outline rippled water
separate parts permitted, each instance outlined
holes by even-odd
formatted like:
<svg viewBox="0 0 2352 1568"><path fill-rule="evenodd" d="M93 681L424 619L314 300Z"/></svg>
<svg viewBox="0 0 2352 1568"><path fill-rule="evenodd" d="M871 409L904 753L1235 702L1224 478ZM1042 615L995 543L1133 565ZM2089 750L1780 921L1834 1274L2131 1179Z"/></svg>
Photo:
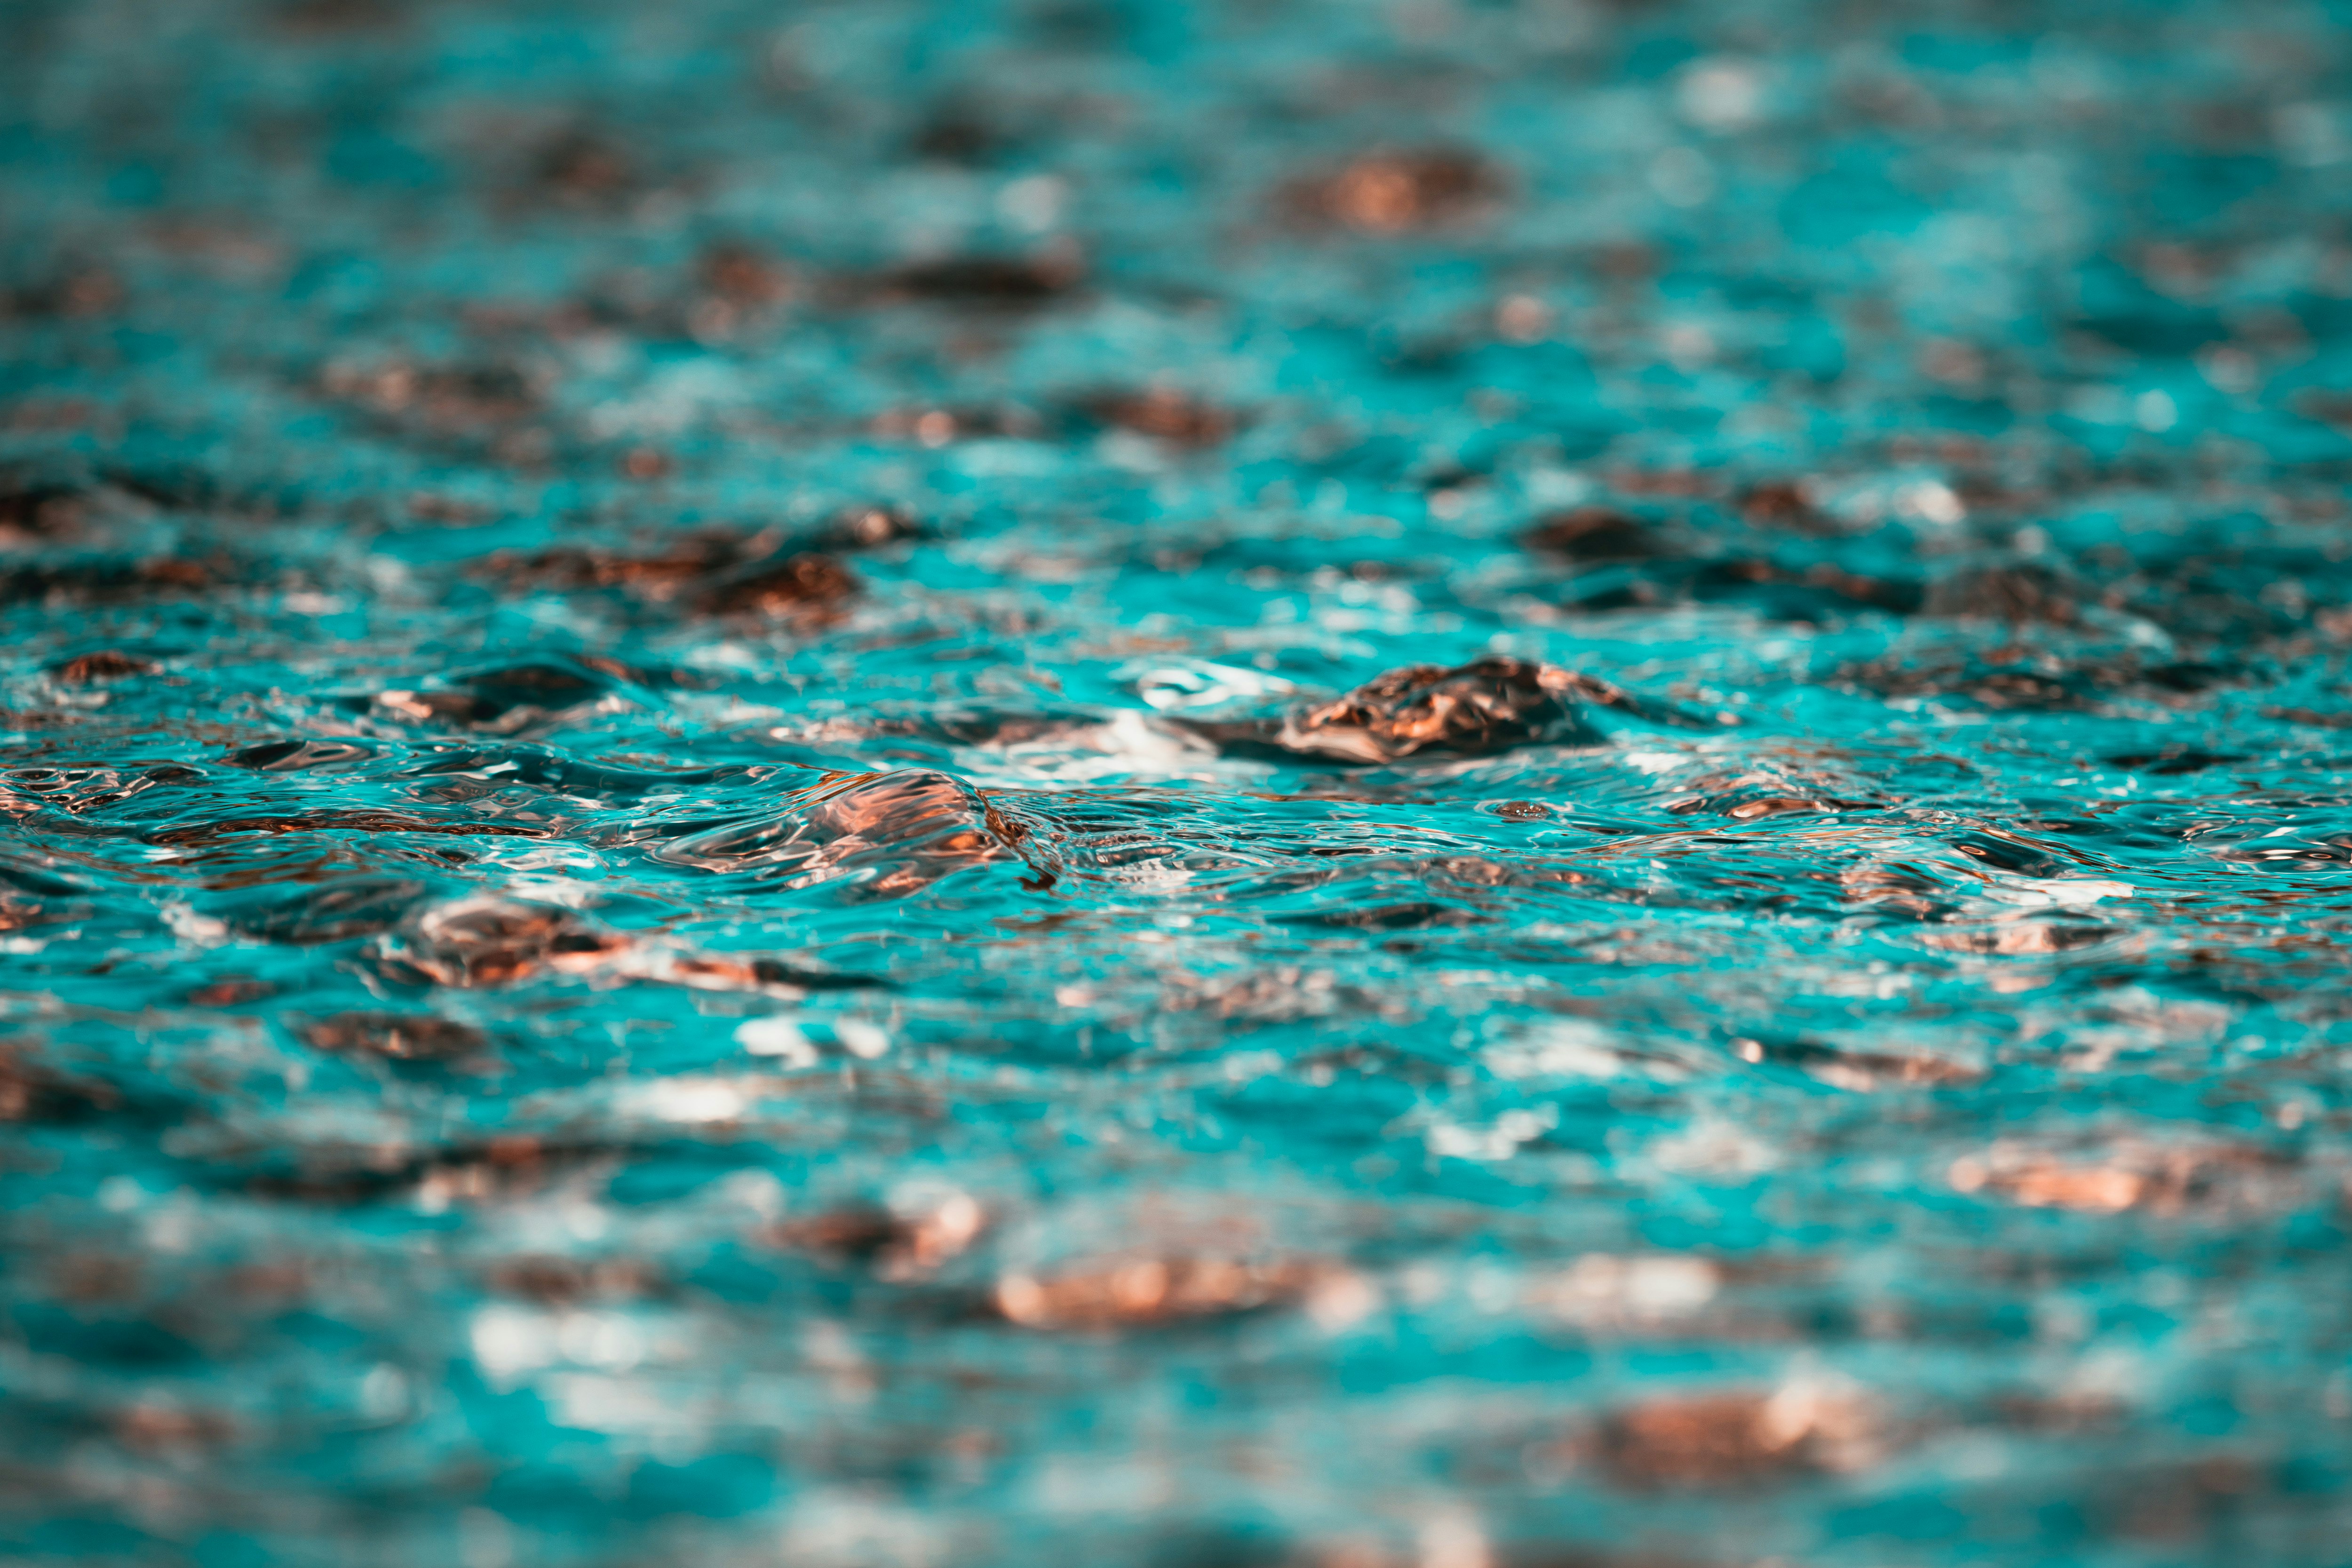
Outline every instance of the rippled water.
<svg viewBox="0 0 2352 1568"><path fill-rule="evenodd" d="M0 1559L33 1563L1556 1568L2352 1562L2347 1005L2352 424L2352 123L2336 6L1645 5L951 5L7 3L0 68Z"/></svg>

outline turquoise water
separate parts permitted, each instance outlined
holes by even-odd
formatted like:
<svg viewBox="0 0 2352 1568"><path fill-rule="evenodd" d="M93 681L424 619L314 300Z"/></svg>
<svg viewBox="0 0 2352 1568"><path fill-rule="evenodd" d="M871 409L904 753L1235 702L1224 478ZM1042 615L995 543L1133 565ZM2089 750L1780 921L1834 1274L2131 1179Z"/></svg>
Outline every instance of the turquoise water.
<svg viewBox="0 0 2352 1568"><path fill-rule="evenodd" d="M2352 1563L2352 1089L2343 956L2351 905L2352 83L2341 7L2299 5L912 5L8 2L0 20L0 1558L12 1563L1220 1568L1748 1568Z"/></svg>

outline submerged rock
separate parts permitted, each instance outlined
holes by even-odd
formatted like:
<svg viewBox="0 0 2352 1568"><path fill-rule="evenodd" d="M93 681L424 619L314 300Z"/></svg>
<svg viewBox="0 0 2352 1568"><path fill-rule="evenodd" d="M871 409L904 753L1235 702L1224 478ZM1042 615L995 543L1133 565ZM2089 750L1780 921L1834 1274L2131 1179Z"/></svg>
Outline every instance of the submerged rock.
<svg viewBox="0 0 2352 1568"><path fill-rule="evenodd" d="M2164 1215L2236 1216L2289 1206L2303 1198L2311 1184L2300 1164L2291 1157L2251 1145L2216 1142L2165 1146L2126 1137L2105 1148L2065 1152L2003 1140L1980 1154L1962 1157L1950 1166L1947 1178L1957 1192L1991 1194L2023 1207L2067 1209L2095 1214L2115 1214L2132 1209Z"/></svg>
<svg viewBox="0 0 2352 1568"><path fill-rule="evenodd" d="M586 708L612 694L615 681L606 672L577 664L543 662L498 668L462 676L442 689L390 689L345 704L364 710L369 708L405 721L510 734L551 718Z"/></svg>
<svg viewBox="0 0 2352 1568"><path fill-rule="evenodd" d="M757 562L723 576L700 593L697 606L710 614L762 616L772 618L826 614L861 591L857 577L832 556L814 552L802 552Z"/></svg>
<svg viewBox="0 0 2352 1568"><path fill-rule="evenodd" d="M297 1031L301 1038L314 1048L341 1054L371 1055L404 1060L444 1060L473 1054L488 1045L482 1031L461 1022L431 1015L405 1015L373 1012L351 1012L309 1021Z"/></svg>
<svg viewBox="0 0 2352 1568"><path fill-rule="evenodd" d="M970 1195L955 1191L924 1206L904 1210L878 1205L854 1205L772 1225L760 1234L768 1244L835 1262L870 1266L884 1278L907 1278L930 1270L966 1250L989 1223L985 1211Z"/></svg>
<svg viewBox="0 0 2352 1568"><path fill-rule="evenodd" d="M485 1271L484 1281L489 1289L553 1307L568 1307L589 1301L634 1300L667 1296L675 1287L655 1266L639 1259L620 1257L583 1259L549 1254L527 1254L498 1260Z"/></svg>
<svg viewBox="0 0 2352 1568"><path fill-rule="evenodd" d="M1371 234L1394 235L1461 222L1493 205L1503 194L1504 183L1493 164L1475 151L1452 146L1377 152L1360 157L1326 176L1297 182L1286 190L1284 205L1294 217Z"/></svg>
<svg viewBox="0 0 2352 1568"><path fill-rule="evenodd" d="M920 536L923 530L912 513L900 507L866 503L841 508L817 526L790 537L774 529L749 533L708 530L684 534L644 552L567 546L530 553L499 552L479 563L474 570L511 588L563 593L614 589L647 605L669 605L705 615L759 615L772 617L823 617L864 590L858 576L837 558L839 553L872 549Z"/></svg>
<svg viewBox="0 0 2352 1568"><path fill-rule="evenodd" d="M429 983L459 987L479 987L509 984L546 972L582 973L603 966L630 948L625 937L593 929L570 910L490 897L476 897L428 907L411 918L387 941L382 965L390 977L413 984Z"/></svg>
<svg viewBox="0 0 2352 1568"><path fill-rule="evenodd" d="M154 672L161 668L153 661L117 650L108 649L79 656L51 667L51 673L62 684L82 684L122 679Z"/></svg>
<svg viewBox="0 0 2352 1568"><path fill-rule="evenodd" d="M1622 708L1632 700L1615 688L1556 667L1506 658L1487 658L1452 669L1423 664L1391 670L1339 698L1293 712L1269 741L1286 752L1366 763L1383 763L1412 756L1479 756L1529 743L1595 744L1601 737L1582 723L1574 703L1579 697Z"/></svg>
<svg viewBox="0 0 2352 1568"><path fill-rule="evenodd" d="M1242 422L1232 411L1173 388L1157 387L1142 391L1097 393L1083 400L1079 405L1086 414L1107 426L1153 437L1175 447L1205 447L1222 444L1233 436Z"/></svg>
<svg viewBox="0 0 2352 1568"><path fill-rule="evenodd" d="M1736 507L1740 516L1753 527L1811 533L1833 532L1835 523L1822 512L1811 487L1802 480L1762 480L1749 485L1737 497Z"/></svg>
<svg viewBox="0 0 2352 1568"><path fill-rule="evenodd" d="M1612 1478L1627 1486L1713 1488L1750 1485L1809 1473L1852 1471L1866 1468L1877 1458L1884 1445L1879 1426L1868 1405L1854 1395L1795 1384L1772 1393L1737 1392L1655 1399L1619 1410L1603 1419L1592 1441L1593 1457Z"/></svg>
<svg viewBox="0 0 2352 1568"><path fill-rule="evenodd" d="M1654 525L1639 518L1603 506L1584 506L1542 517L1520 537L1527 549L1585 563L1599 563L1650 559L1672 553L1658 538Z"/></svg>
<svg viewBox="0 0 2352 1568"><path fill-rule="evenodd" d="M844 881L864 898L902 897L966 867L1014 858L1006 837L976 791L948 774L928 770L902 770L835 776L792 797L787 808L774 815L675 839L653 851L653 859L721 873L751 875L795 888Z"/></svg>
<svg viewBox="0 0 2352 1568"><path fill-rule="evenodd" d="M666 603L677 597L699 580L734 565L743 559L745 542L731 532L697 531L675 538L656 551L637 554L604 549L562 546L529 553L500 552L476 564L476 571L515 587L564 592L619 588L651 603Z"/></svg>
<svg viewBox="0 0 2352 1568"><path fill-rule="evenodd" d="M1349 1270L1326 1260L1298 1258L1246 1261L1217 1257L1146 1257L1098 1260L1042 1277L1023 1273L1009 1274L998 1282L992 1300L998 1312L1014 1324L1042 1330L1104 1330L1143 1328L1303 1304L1318 1318L1345 1321L1370 1305L1370 1287Z"/></svg>
<svg viewBox="0 0 2352 1568"><path fill-rule="evenodd" d="M27 563L0 571L0 603L58 600L117 601L193 594L235 585L243 574L243 568L217 554L199 561L178 555L131 558L109 555L48 563Z"/></svg>

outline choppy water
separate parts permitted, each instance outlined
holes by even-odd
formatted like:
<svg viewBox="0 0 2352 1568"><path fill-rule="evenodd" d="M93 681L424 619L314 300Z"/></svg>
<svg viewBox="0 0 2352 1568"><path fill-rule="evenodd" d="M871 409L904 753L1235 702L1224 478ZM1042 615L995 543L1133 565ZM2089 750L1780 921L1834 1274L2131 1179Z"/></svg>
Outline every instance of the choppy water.
<svg viewBox="0 0 2352 1568"><path fill-rule="evenodd" d="M13 1563L1402 1568L2351 1562L2347 932L2352 121L2340 8L2314 5L1108 6L14 3L0 9L0 1557Z"/></svg>

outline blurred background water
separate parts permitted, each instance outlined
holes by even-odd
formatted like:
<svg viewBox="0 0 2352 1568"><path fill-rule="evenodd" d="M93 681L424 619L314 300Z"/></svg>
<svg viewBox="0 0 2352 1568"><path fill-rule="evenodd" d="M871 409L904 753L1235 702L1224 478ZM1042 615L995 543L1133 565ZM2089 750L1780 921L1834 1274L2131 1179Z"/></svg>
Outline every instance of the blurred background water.
<svg viewBox="0 0 2352 1568"><path fill-rule="evenodd" d="M2352 1563L2352 1009L2342 991L2352 893L2352 57L2339 5L1578 1L1220 4L5 0L0 25L0 1558L13 1563L1570 1568Z"/></svg>

